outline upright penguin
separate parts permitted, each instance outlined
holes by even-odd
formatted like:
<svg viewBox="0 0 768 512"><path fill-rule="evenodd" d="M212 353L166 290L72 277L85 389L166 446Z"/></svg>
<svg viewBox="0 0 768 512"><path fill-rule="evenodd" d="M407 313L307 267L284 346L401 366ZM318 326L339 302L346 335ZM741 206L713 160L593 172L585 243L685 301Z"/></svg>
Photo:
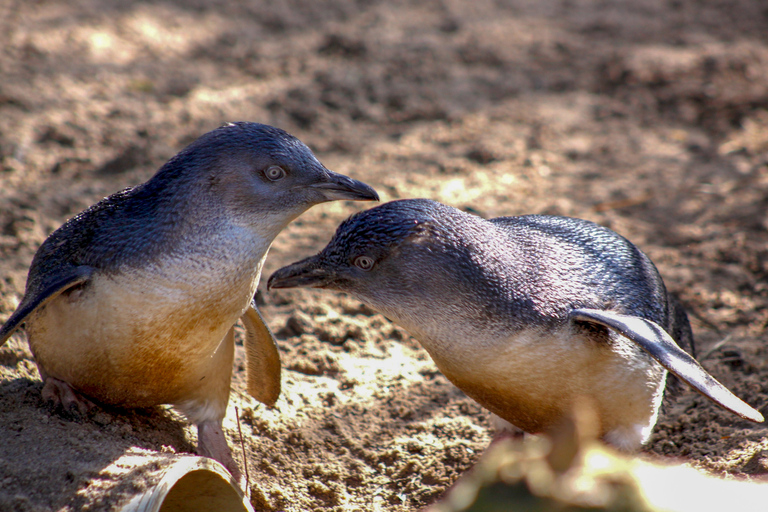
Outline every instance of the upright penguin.
<svg viewBox="0 0 768 512"><path fill-rule="evenodd" d="M43 242L32 261L22 302L0 330L0 346L23 324L44 384L43 397L55 405L84 412L93 400L123 407L140 407L171 403L198 427L198 451L223 463L236 479L241 477L221 428L228 401L234 352L234 324L241 318L246 328L248 391L257 399L272 406L280 393L280 361L274 340L252 302L266 254L275 236L292 220L315 204L334 200L379 200L371 186L327 170L304 144L284 131L261 123L231 123L203 135L166 163L149 181L108 197L66 222Z"/></svg>
<svg viewBox="0 0 768 512"><path fill-rule="evenodd" d="M405 328L423 345L445 376L487 409L526 432L541 432L568 414L578 397L586 397L597 411L603 439L622 449L635 449L647 441L656 422L663 395L667 369L717 403L744 418L761 423L764 417L721 385L675 342L692 342L687 315L669 296L655 266L636 246L614 232L587 221L564 217L533 215L486 220L433 201L418 199L393 201L349 217L338 229L332 240L319 254L277 270L269 279L268 288L313 287L346 291Z"/></svg>

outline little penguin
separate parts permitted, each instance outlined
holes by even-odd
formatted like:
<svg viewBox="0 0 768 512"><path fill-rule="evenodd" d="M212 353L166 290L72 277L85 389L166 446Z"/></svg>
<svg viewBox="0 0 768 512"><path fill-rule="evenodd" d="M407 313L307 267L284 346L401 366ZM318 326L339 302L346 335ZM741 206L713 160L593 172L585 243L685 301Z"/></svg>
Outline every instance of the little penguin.
<svg viewBox="0 0 768 512"><path fill-rule="evenodd" d="M629 452L646 443L658 418L668 371L720 405L746 419L762 423L764 417L713 378L679 344L692 347L691 329L685 311L670 297L654 264L635 245L611 230L588 221L559 216L531 215L485 219L427 199L393 201L357 214L342 223L327 246L316 255L277 270L268 280L268 289L299 287L323 288L347 292L409 331L426 349L442 373L469 396L503 420L528 433L542 433L569 415L575 403L586 397L600 420L600 435L607 443Z"/></svg>
<svg viewBox="0 0 768 512"><path fill-rule="evenodd" d="M281 129L259 123L239 122L227 124L200 137L162 166L149 181L111 195L67 221L44 241L31 262L24 298L0 330L0 346L23 324L43 383L43 399L76 415L85 413L97 402L127 408L171 404L198 427L198 453L219 461L239 480L241 476L221 428L229 397L234 353L234 325L240 319L246 329L247 389L253 397L271 407L280 394L280 360L275 341L253 303L263 263L273 239L289 223L313 205L334 200L379 200L371 186L326 169L305 144Z"/></svg>

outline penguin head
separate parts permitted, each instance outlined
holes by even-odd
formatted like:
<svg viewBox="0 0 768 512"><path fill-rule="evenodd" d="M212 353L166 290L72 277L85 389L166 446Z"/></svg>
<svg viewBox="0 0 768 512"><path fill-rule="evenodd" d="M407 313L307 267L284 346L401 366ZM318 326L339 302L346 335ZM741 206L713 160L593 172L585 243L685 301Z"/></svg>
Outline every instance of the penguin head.
<svg viewBox="0 0 768 512"><path fill-rule="evenodd" d="M269 278L268 288L291 288L295 287L332 289L350 293L389 316L398 316L397 312L409 307L405 302L413 300L413 308L424 302L423 297L424 290L434 293L442 288L446 294L460 293L460 283L450 276L464 258L456 258L458 247L450 223L463 213L430 200L416 199L389 202L375 208L355 214L342 223L327 246L318 254L278 270Z"/></svg>
<svg viewBox="0 0 768 512"><path fill-rule="evenodd" d="M177 189L196 205L206 205L209 213L224 210L229 218L248 223L269 223L271 218L280 229L311 206L333 200L379 200L376 193L369 185L326 169L305 144L281 129L259 123L239 122L225 125L200 137L163 166L147 186L159 195L163 195L165 189Z"/></svg>

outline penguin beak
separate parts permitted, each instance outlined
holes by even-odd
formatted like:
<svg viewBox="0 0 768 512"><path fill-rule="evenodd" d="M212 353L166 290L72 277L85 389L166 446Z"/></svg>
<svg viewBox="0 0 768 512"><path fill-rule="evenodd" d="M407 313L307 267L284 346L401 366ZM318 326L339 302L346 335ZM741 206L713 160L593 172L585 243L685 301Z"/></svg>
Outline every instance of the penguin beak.
<svg viewBox="0 0 768 512"><path fill-rule="evenodd" d="M326 170L325 180L309 185L310 188L320 193L324 201L344 200L378 201L379 197L377 193L373 188L366 184L343 175Z"/></svg>
<svg viewBox="0 0 768 512"><path fill-rule="evenodd" d="M329 286L334 278L333 272L329 270L327 266L320 262L318 256L313 256L279 269L270 276L267 283L267 290L275 288L279 289L284 288L325 288Z"/></svg>

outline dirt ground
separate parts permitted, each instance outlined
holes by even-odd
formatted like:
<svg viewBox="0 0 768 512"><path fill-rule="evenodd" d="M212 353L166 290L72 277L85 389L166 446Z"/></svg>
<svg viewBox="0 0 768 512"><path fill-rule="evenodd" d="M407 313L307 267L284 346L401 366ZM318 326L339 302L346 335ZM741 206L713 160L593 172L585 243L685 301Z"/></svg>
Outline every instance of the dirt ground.
<svg viewBox="0 0 768 512"><path fill-rule="evenodd" d="M540 212L588 218L620 232L648 253L689 311L703 365L738 395L766 414L768 402L768 8L763 0L476 0L377 0L253 1L3 0L0 9L0 322L11 314L22 295L28 266L39 243L66 219L106 195L149 178L160 165L195 137L227 121L247 120L279 125L308 143L327 167L373 184L385 201L405 197L429 197L487 217ZM243 361L239 353L226 425L231 444L238 445L235 406L240 413L255 507L261 510L414 510L430 504L478 459L491 437L486 413L438 373L426 353L403 331L349 297L324 291L262 291L258 297L261 311L278 338L284 364L283 395L271 411L245 395ZM73 421L49 412L39 399L41 384L23 334L17 333L0 351L0 511L111 511L148 484L132 475L131 456L153 459L194 451L197 435L174 412L163 408L135 411L102 410L86 421ZM768 473L768 428L738 419L687 389L671 400L642 456L675 458L712 472L761 479ZM277 237L263 275L322 248L343 218L369 204L331 203L310 210Z"/></svg>

